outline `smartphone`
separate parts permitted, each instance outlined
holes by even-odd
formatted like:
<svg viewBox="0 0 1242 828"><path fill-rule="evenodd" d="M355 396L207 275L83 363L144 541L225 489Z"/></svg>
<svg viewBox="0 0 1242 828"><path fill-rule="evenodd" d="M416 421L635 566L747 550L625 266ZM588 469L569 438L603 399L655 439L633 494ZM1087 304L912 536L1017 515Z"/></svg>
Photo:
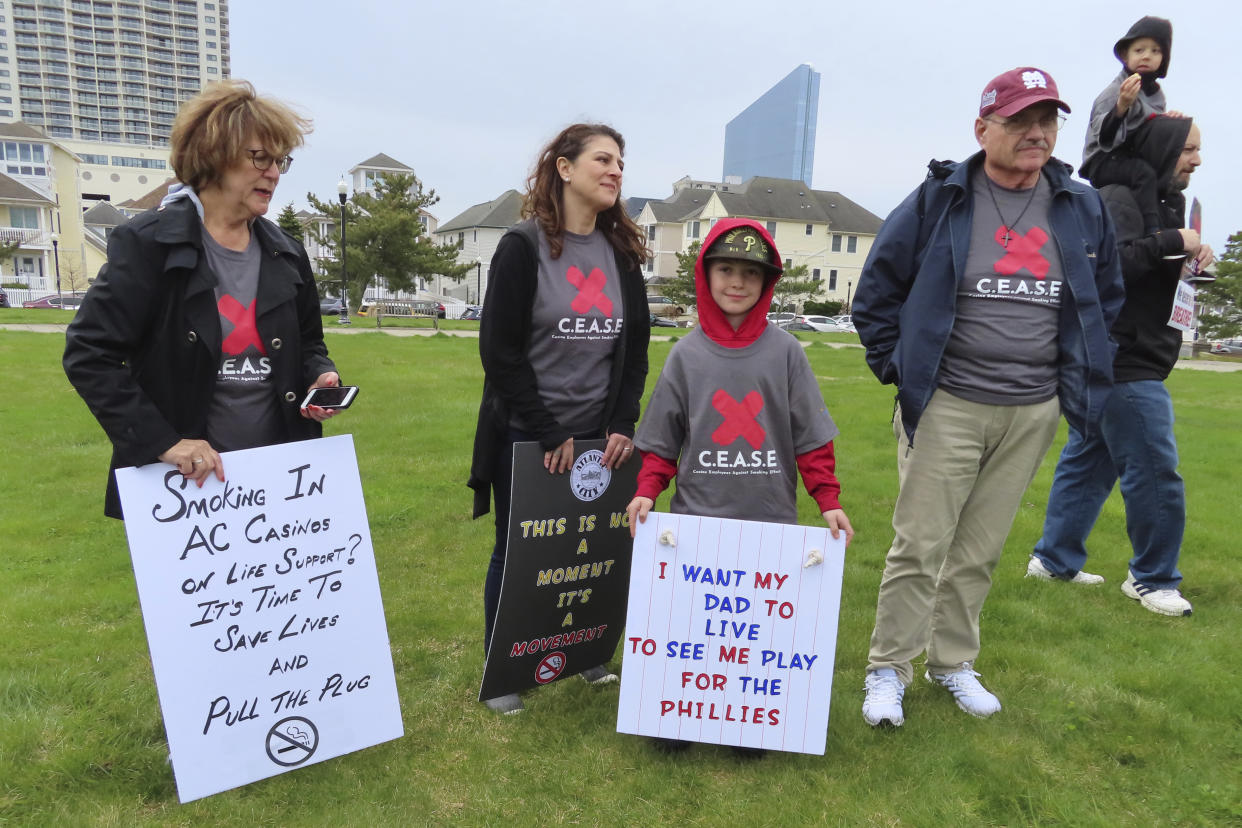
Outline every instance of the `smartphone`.
<svg viewBox="0 0 1242 828"><path fill-rule="evenodd" d="M332 387L320 387L311 390L301 404L302 408L313 405L329 409L344 409L349 407L355 398L359 389L357 386L336 386Z"/></svg>

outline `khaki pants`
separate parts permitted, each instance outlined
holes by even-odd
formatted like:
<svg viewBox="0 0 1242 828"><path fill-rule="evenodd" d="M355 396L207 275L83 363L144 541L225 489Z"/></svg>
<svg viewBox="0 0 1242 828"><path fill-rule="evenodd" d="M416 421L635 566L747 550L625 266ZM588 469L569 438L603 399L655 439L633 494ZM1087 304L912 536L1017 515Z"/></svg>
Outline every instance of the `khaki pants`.
<svg viewBox="0 0 1242 828"><path fill-rule="evenodd" d="M934 673L948 672L976 659L980 648L979 617L996 566L1023 495L1055 435L1060 412L1058 399L1030 405L1001 406L968 402L937 389L920 420L913 448L905 436L899 412L893 417L898 446L899 491L892 522L896 535L887 557L878 598L876 624L871 641L868 671L891 666L906 685L912 681L911 661L926 649L928 669Z"/></svg>

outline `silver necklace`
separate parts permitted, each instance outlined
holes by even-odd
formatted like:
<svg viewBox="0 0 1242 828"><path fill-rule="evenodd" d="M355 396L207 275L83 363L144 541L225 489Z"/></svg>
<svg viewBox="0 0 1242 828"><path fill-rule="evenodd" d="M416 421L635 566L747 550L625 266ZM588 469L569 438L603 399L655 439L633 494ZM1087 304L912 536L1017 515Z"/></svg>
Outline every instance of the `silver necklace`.
<svg viewBox="0 0 1242 828"><path fill-rule="evenodd" d="M1031 189L1031 193L1021 212L1012 224L1006 221L1000 209L989 178L985 171L985 184L1005 232L1000 238L1003 248L1007 249L1012 237L1011 231L1016 231L1019 224L1033 201L1040 179L1038 175L1035 184Z"/></svg>

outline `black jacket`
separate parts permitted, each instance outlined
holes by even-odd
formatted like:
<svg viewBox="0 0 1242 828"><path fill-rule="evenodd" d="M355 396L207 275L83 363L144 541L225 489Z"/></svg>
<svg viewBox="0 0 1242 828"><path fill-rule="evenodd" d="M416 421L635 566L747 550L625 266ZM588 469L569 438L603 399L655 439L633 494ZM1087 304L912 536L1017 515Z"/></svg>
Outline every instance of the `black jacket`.
<svg viewBox="0 0 1242 828"><path fill-rule="evenodd" d="M117 468L151 463L181 439L207 439L207 420L220 361L222 335L214 289L218 281L208 265L203 248L201 221L192 202L184 200L142 214L111 232L107 259L68 329L63 364L68 377L114 444L104 509L107 516L122 518L115 478ZM306 251L269 220L258 218L251 225L262 250L256 302L256 326L272 360L273 392L278 394L287 441L319 437L322 431L318 423L300 416L299 407L309 385L323 372L335 370L323 340L317 292Z"/></svg>
<svg viewBox="0 0 1242 828"><path fill-rule="evenodd" d="M535 221L529 218L510 229L501 239L489 267L489 281L480 328L480 352L485 378L476 430L469 485L474 491L473 517L478 518L490 510L490 492L497 452L504 443L512 411L520 414L523 422L530 423L540 444L548 451L573 436L546 408L538 393L535 374L525 354L530 340L534 300L538 281L538 239ZM599 431L633 437L648 369L647 351L651 329L642 273L619 252L615 252L625 323L613 358L608 397Z"/></svg>
<svg viewBox="0 0 1242 828"><path fill-rule="evenodd" d="M1159 117L1150 120L1134 135L1134 153L1149 163L1157 173L1162 231L1147 235L1135 193L1123 184L1103 187L1101 194L1115 225L1126 295L1124 304L1111 332L1119 348L1114 363L1115 382L1166 379L1177 360L1182 341L1182 332L1167 325L1184 259L1166 260L1163 256L1181 253L1185 247L1178 229L1184 226L1185 199L1172 182L1191 124L1190 119Z"/></svg>

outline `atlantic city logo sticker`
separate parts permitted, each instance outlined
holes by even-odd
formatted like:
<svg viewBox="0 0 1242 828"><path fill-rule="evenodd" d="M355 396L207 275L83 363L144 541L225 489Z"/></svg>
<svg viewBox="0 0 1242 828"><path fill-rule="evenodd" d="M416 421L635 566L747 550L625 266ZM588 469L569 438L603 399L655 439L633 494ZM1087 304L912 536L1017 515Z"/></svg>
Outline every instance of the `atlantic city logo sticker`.
<svg viewBox="0 0 1242 828"><path fill-rule="evenodd" d="M581 501L588 502L598 499L607 489L611 478L611 471L603 465L603 453L599 450L589 450L581 454L574 463L571 469L570 481L572 493Z"/></svg>

